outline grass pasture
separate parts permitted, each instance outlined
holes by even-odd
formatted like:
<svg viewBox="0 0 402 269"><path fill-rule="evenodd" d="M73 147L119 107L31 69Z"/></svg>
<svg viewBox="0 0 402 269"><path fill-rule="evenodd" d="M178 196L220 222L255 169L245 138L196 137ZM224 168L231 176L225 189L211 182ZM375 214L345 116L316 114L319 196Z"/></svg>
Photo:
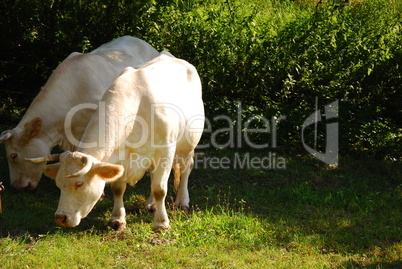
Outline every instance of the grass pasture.
<svg viewBox="0 0 402 269"><path fill-rule="evenodd" d="M49 179L44 177L34 193L14 192L8 188L3 194L4 211L0 218L0 268L400 268L402 264L401 222L402 196L401 163L393 163L355 160L347 158L342 159L339 168L332 170L308 156L286 156L286 169L216 169L197 167L193 172L190 180L191 212L187 214L172 207L172 191L167 200L168 211L171 221L171 230L152 232L152 217L144 208L149 189L149 181L146 177L133 188L128 188L125 203L128 214L126 231L117 233L106 226L112 205L112 196L108 186L103 200L98 203L88 217L76 228L58 228L52 219L57 206L59 190ZM226 151L214 151L205 153L204 158L214 156L220 158L233 156L234 152ZM1 169L4 178L9 173L3 158ZM263 156L261 152L249 152L254 156Z"/></svg>
<svg viewBox="0 0 402 269"><path fill-rule="evenodd" d="M276 152L276 162L282 157L285 163L264 168L258 167L258 160L271 155L263 150L208 149L199 156L189 182L191 209L189 215L173 207L174 194L171 181L166 203L172 229L156 232L151 231L153 217L144 209L150 186L148 177L126 190L127 230L117 233L107 226L113 202L110 186L105 187L105 196L77 228L59 228L53 218L58 203L59 190L51 180L44 176L35 192L14 192L9 185L9 175L3 144L0 144L0 179L7 189L2 193L4 205L0 220L0 268L274 268L402 268L402 144L401 111L402 1L396 0L258 0L252 1L230 0L148 0L134 1L114 0L26 1L5 1L0 9L0 28L3 35L0 62L0 133L11 126L15 126L32 100L58 63L73 51L87 52L117 36L130 35L142 38L160 50L165 49L195 65L203 81L203 96L207 116L212 122L211 133L204 132L203 142L215 139L223 148L231 134L223 115L234 120L229 124L234 131L263 127L258 119L286 116L278 125L279 149L287 153ZM300 128L307 116L314 112L314 100L319 100L320 106L339 100L339 139L340 165L336 168L330 168L307 154L301 144ZM250 139L256 143L267 143L265 133L256 132ZM326 131L318 128L318 141L324 146ZM256 157L255 167L242 162L247 156L252 160ZM250 118L253 124L246 126Z"/></svg>

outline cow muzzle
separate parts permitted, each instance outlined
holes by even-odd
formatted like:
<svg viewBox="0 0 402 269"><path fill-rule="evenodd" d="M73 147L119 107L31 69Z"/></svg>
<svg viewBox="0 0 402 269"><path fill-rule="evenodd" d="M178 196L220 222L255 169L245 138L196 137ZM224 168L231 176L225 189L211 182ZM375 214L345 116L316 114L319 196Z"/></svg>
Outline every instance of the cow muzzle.
<svg viewBox="0 0 402 269"><path fill-rule="evenodd" d="M62 214L56 214L55 217L55 221L58 226L65 227L74 227L78 225L79 223L79 222L77 223L67 216L68 215Z"/></svg>
<svg viewBox="0 0 402 269"><path fill-rule="evenodd" d="M55 215L55 220L56 224L62 227L67 227L67 216L65 215Z"/></svg>
<svg viewBox="0 0 402 269"><path fill-rule="evenodd" d="M38 183L39 182L29 179L24 179L26 178L14 181L11 182L11 184L12 188L17 191L32 191L37 187Z"/></svg>

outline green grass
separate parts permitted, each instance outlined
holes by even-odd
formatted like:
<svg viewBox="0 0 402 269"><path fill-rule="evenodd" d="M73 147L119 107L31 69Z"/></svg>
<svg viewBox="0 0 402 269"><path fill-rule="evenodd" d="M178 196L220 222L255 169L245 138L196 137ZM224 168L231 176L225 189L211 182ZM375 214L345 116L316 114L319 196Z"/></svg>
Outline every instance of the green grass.
<svg viewBox="0 0 402 269"><path fill-rule="evenodd" d="M167 205L172 227L168 231L152 232L152 216L147 213L144 207L149 190L149 179L145 178L134 188L129 188L126 194L125 202L128 213L126 231L118 233L106 227L113 202L110 188L106 187L106 196L77 228L59 228L54 224L53 215L57 206L59 191L53 182L46 178L42 180L34 193L12 192L9 188L3 193L4 211L0 218L0 268L240 268L398 268L402 265L401 216L402 202L401 164L343 158L338 169L330 169L308 156L286 156L286 170L221 169L199 168L193 171L189 185L192 208L189 215L172 207L173 193L169 193ZM205 156L234 156L232 151L210 151ZM8 172L4 160L1 169L5 179ZM254 156L263 156L264 152L249 152Z"/></svg>
<svg viewBox="0 0 402 269"><path fill-rule="evenodd" d="M341 153L361 155L359 160L341 155L338 169L330 169L311 157L286 153L286 169L223 169L199 168L194 170L190 179L191 211L188 215L172 207L174 192L169 193L167 203L172 229L156 233L151 231L153 218L144 208L149 191L149 179L145 178L126 192L125 203L128 214L126 231L118 233L107 227L112 205L112 195L108 186L104 198L78 227L69 229L57 227L53 218L60 192L52 181L44 177L35 193L11 192L8 180L8 171L3 147L0 143L0 181L5 182L4 211L0 218L0 268L297 268L402 268L402 169L399 138L401 134L396 115L400 107L398 60L401 54L400 14L402 9L399 1L372 0L356 1L345 7L335 4L343 1L324 1L318 6L312 1L261 0L248 3L244 1L176 1L149 9L142 25L130 16L131 9L116 9L118 16L108 14L108 18L125 18L120 14L127 12L128 23L108 21L101 34L111 27L114 35L135 34L131 29L144 27L143 38L161 49L165 48L196 65L204 82L204 99L210 119L218 115L233 116L236 101L242 100L245 114L252 116L261 110L262 116L287 115L279 127L281 143L288 145L295 141L300 145L299 128L304 118L312 112L315 97L320 97L320 103L335 99L340 101ZM9 102L0 109L6 121L21 116L20 104L17 99L9 110ZM66 43L70 54L72 40L59 38L56 45L43 32L39 35L52 50ZM233 157L237 152L226 150L205 152L206 157ZM27 20L35 31L50 24L45 17L38 17L36 26L34 18ZM12 55L27 55L19 49L26 43L9 38L19 48ZM388 154L394 162L366 159L368 155L381 159ZM100 33L80 24L80 29L84 34ZM81 9L78 5L67 5L73 15ZM265 151L252 151L251 156L267 156ZM28 46L29 55L42 55ZM26 72L13 72L26 78ZM79 33L61 28L60 32ZM39 42L38 51L43 51L43 44ZM28 74L35 74L30 65ZM94 23L94 29L99 29L99 23ZM13 88L28 88L12 84ZM104 40L96 36L88 39ZM30 18L21 13L20 18Z"/></svg>

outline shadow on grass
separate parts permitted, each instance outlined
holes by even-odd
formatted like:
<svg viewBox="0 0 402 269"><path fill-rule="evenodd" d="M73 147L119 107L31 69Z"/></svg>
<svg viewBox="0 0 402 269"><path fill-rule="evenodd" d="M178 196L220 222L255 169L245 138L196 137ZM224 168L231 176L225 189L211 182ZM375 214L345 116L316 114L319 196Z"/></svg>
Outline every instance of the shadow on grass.
<svg viewBox="0 0 402 269"><path fill-rule="evenodd" d="M14 191L6 183L6 190L3 196L3 213L0 217L0 237L19 237L27 235L36 236L40 234L44 234L53 233L59 230L54 221L54 213L57 207L59 191L53 182L46 178L43 178L39 184L38 188L34 192ZM91 225L98 226L99 220L91 220Z"/></svg>
<svg viewBox="0 0 402 269"><path fill-rule="evenodd" d="M309 157L288 157L286 169L280 170L242 169L212 169L206 168L194 169L191 175L189 185L191 203L198 211L218 206L231 210L244 212L258 218L270 232L260 236L269 244L288 249L292 249L298 246L309 246L322 254L335 253L350 255L368 255L375 256L372 251L377 248L387 249L401 240L402 206L400 197L402 186L401 178L402 166L398 163L358 161L345 158L338 169L330 169ZM34 235L62 232L70 233L94 230L101 232L109 230L107 222L114 202L109 187L106 188L106 196L104 200L97 203L93 211L75 228L58 228L54 222L53 216L58 204L59 191L54 182L44 177L41 181L37 190L32 193L5 191L4 196L4 212L0 217L0 237L19 237L29 234ZM152 217L143 208L149 192L149 178L143 178L134 188L128 187L125 196L125 204L130 221L145 221L151 230ZM359 268L362 264L363 259L356 261L352 260L345 264L346 268ZM389 267L380 264L385 268L396 268L401 264L390 257ZM174 196L170 182L167 202L171 202ZM7 171L3 161L0 170ZM3 180L7 189L9 183Z"/></svg>
<svg viewBox="0 0 402 269"><path fill-rule="evenodd" d="M51 234L60 232L80 232L90 230L107 231L112 229L108 227L108 218L113 205L113 197L109 186L106 186L104 198L97 202L94 208L87 217L82 220L79 226L72 228L66 228L58 227L54 220L54 214L58 206L60 192L54 181L48 178L43 175L36 189L32 192L22 191L16 191L11 188L9 180L9 173L7 161L5 155L4 145L0 143L0 170L3 176L0 180L6 188L2 193L3 203L3 214L0 214L0 239L5 237L18 238L26 236L31 236L35 237L41 234ZM126 189L125 198L127 214L132 214L145 215L146 211L138 201L128 201L132 203L127 203L128 198L139 189L130 187ZM148 191L144 189L142 195L148 195ZM150 180L144 178L142 181Z"/></svg>
<svg viewBox="0 0 402 269"><path fill-rule="evenodd" d="M288 158L286 170L261 170L256 169L242 170L216 170L210 169L195 171L190 182L193 204L197 204L202 209L202 205L209 206L220 204L236 210L241 209L254 215L266 223L274 238L266 238L266 240L285 248L291 248L299 244L311 245L318 251L323 253L360 254L370 253L377 247L386 249L401 241L402 205L401 197L402 189L402 163L390 163L371 160L358 161L345 158L338 169L331 169L311 158L305 156Z"/></svg>
<svg viewBox="0 0 402 269"><path fill-rule="evenodd" d="M113 198L109 187L105 188L105 197L98 202L88 216L82 220L79 226L71 228L58 227L54 220L54 214L58 206L59 194L59 189L47 178L42 178L37 189L33 192L17 191L10 191L9 184L5 184L7 189L3 196L3 214L0 215L0 238L9 237L13 238L27 236L37 236L41 234L51 234L61 232L71 233L72 232L81 232L89 230L96 230L100 232L111 230L108 226L108 218L113 205ZM132 214L145 215L145 208L140 208L140 204L133 202L130 204L126 201L127 214ZM127 190L126 196L132 196L133 190Z"/></svg>
<svg viewBox="0 0 402 269"><path fill-rule="evenodd" d="M0 214L0 239L6 237L16 238L25 237L36 237L41 234L68 233L81 232L89 230L91 231L95 230L101 232L110 231L111 229L108 225L108 221L113 204L113 197L109 185L106 186L104 196L95 206L88 216L82 220L80 224L76 227L70 228L65 228L57 226L54 220L54 214L58 206L59 196L60 192L55 183L47 177L43 176L37 188L32 192L12 190L8 181L3 181L6 190L2 193L3 203L3 214ZM137 191L142 189L129 187L126 191L125 196L125 200L126 210L128 215L137 215L144 218L146 223L153 219L145 209L145 198L138 200L133 200ZM7 171L8 175L8 170L2 163L0 166L1 171ZM142 197L148 193L145 189L137 196Z"/></svg>

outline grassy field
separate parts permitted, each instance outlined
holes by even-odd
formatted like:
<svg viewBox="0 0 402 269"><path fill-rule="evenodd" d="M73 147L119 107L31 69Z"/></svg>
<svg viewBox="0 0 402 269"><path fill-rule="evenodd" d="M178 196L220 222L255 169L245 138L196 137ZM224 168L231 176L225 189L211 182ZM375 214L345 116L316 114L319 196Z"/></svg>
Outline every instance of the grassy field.
<svg viewBox="0 0 402 269"><path fill-rule="evenodd" d="M4 211L0 218L0 268L322 268L400 268L402 264L402 213L402 168L402 164L343 158L338 169L330 169L309 156L282 156L286 161L286 169L256 169L244 167L240 169L232 163L232 169L214 169L202 166L212 157L235 159L246 156L247 152L211 151L205 154L192 174L189 187L192 207L189 215L172 207L173 193L169 193L168 204L172 229L156 233L151 230L152 217L144 208L149 189L149 179L145 178L126 192L125 204L128 214L128 226L126 230L118 233L106 227L112 205L110 187L106 188L105 198L99 202L89 216L76 228L58 228L54 222L53 215L57 207L59 191L53 182L44 177L34 193L14 192L8 188L7 168L4 156L1 160L2 179L8 189L3 193ZM250 157L263 156L265 152L249 152Z"/></svg>
<svg viewBox="0 0 402 269"><path fill-rule="evenodd" d="M401 28L402 1L368 0L343 1L339 0L311 1L260 0L256 1L167 1L166 5L158 5L159 1L100 1L93 4L49 0L45 1L18 1L1 10L2 18L16 17L19 24L7 19L2 25L6 38L4 55L12 55L8 63L2 58L0 113L0 132L18 121L43 81L30 75L47 77L53 66L71 52L72 46L79 51L86 51L99 42L125 34L139 36L160 49L167 49L177 56L188 60L197 67L204 84L204 99L208 118L225 115L237 120L236 103L242 100L244 117L263 116L269 119L273 116L288 116L278 128L282 144L286 144L289 150L301 146L300 127L306 117L314 112L314 99L319 96L320 105L340 100L340 166L332 169L310 156L277 152L275 156L277 165L258 167L258 160L271 155L265 150L243 151L209 149L199 156L189 182L191 209L189 215L173 207L174 194L171 182L167 202L172 229L159 232L152 232L153 217L144 209L150 186L147 176L126 192L127 230L117 233L107 226L113 202L110 186L105 188L105 196L77 228L60 228L53 221L60 193L54 182L44 176L35 192L15 192L10 189L4 146L0 144L0 179L7 189L2 193L4 205L0 220L0 268L282 268L402 268L402 179L400 110L401 106L400 90ZM137 17L132 14L142 2L150 2L143 15ZM256 159L255 167L247 167L245 158ZM214 121L213 131L220 127L226 121ZM225 141L228 133L220 132L218 139ZM216 161L229 160L219 169Z"/></svg>

